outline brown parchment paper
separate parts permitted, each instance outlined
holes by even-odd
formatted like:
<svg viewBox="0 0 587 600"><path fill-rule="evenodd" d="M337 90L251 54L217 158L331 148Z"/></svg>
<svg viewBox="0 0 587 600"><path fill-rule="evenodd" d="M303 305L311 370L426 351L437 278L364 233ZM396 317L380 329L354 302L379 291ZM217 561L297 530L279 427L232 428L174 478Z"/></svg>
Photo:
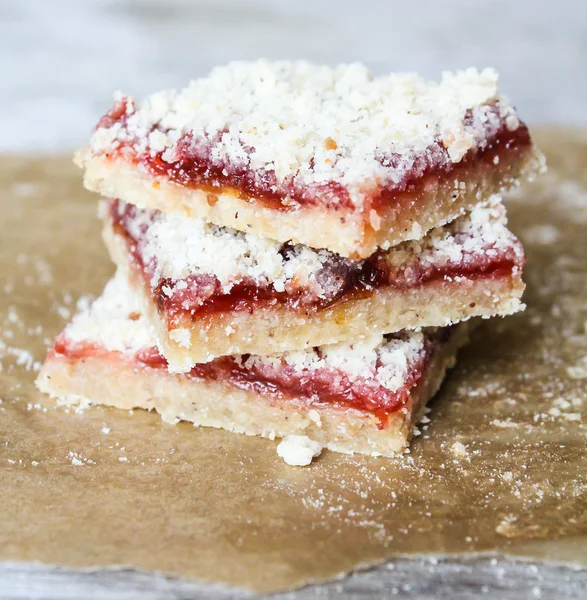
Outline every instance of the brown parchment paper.
<svg viewBox="0 0 587 600"><path fill-rule="evenodd" d="M310 468L289 468L276 455L274 442L217 431L162 424L156 414L93 408L79 414L55 408L35 391L32 383L50 340L61 330L81 294L97 294L113 270L101 245L94 198L81 189L80 175L67 158L3 158L0 162L0 275L0 399L0 560L38 561L69 566L127 565L268 591L293 587L404 553L430 553L492 551L587 563L586 438L587 370L587 134L546 131L538 138L549 157L550 174L509 200L511 226L525 242L529 258L526 273L528 311L515 317L484 322L432 406L431 422L422 426L409 454L393 460L324 453Z"/></svg>

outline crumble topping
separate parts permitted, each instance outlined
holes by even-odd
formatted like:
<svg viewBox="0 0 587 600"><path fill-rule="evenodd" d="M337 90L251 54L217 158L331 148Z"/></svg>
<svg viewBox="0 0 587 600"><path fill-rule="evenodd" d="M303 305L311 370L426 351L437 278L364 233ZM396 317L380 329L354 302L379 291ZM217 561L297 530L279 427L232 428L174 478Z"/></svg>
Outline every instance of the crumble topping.
<svg viewBox="0 0 587 600"><path fill-rule="evenodd" d="M219 283L224 294L229 293L233 286L243 281L251 281L259 285L271 285L278 292L283 292L295 281L298 286L311 287L317 296L324 297L329 295L328 285L332 279L326 272L327 263L333 254L327 251L311 249L303 245L289 246L261 237L207 223L201 220L177 214L137 208L119 201L118 210L131 236L136 240L143 264L151 269L151 287L156 287L162 279L182 280L193 274L212 275Z"/></svg>
<svg viewBox="0 0 587 600"><path fill-rule="evenodd" d="M345 64L332 68L301 61L235 62L216 68L206 77L192 81L185 89L158 92L139 102L132 98L115 95L117 104L100 122L91 139L93 153L107 153L129 145L137 155L149 154L170 165L186 157L225 175L253 173L256 180L287 196L287 187L320 189L333 183L341 186L353 206L360 207L372 188L400 186L410 173L422 174L426 167L444 167L460 162L470 150L483 149L499 129L517 130L520 124L513 108L497 90L498 73L493 69L473 69L443 74L440 82L427 81L414 73L394 73L378 77L360 63ZM338 202L335 192L328 202Z"/></svg>
<svg viewBox="0 0 587 600"><path fill-rule="evenodd" d="M138 299L126 282L124 275L118 270L115 275L106 285L102 294L94 302L81 307L80 311L76 314L60 336L65 338L68 342L80 343L88 342L95 343L108 351L128 353L134 353L146 347L152 347L155 343L155 334L153 328L141 311Z"/></svg>
<svg viewBox="0 0 587 600"><path fill-rule="evenodd" d="M480 260L487 262L507 255L514 263L514 275L518 274L525 259L523 248L517 239L507 228L507 220L506 211L499 197L494 196L485 204L475 206L472 211L447 225L433 229L421 240L405 242L390 249L386 254L387 261L396 273L401 272L408 282L412 279L416 282L421 270L443 267L449 265L459 265L463 266L478 264Z"/></svg>
<svg viewBox="0 0 587 600"><path fill-rule="evenodd" d="M515 237L507 228L505 210L498 197L492 197L486 205L478 205L469 213L449 224L432 230L422 240L405 242L362 261L353 261L326 250L315 250L306 246L284 244L177 214L138 208L119 201L109 201L121 223L133 240L153 291L163 282L162 293L169 297L179 293L187 311L214 296L230 293L234 286L243 283L287 293L305 303L321 300L333 300L346 290L351 279L361 276L376 264L388 273L387 282L403 282L414 285L426 272L447 267L465 267L493 261L506 256L519 268L524 260L523 249Z"/></svg>
<svg viewBox="0 0 587 600"><path fill-rule="evenodd" d="M277 357L249 356L243 363L246 368L262 372L270 377L285 366L290 371L296 374L310 377L319 372L330 372L334 378L340 372L348 382L371 380L390 392L396 392L404 387L415 365L424 358L426 349L424 333L420 332L410 332L397 337L387 337L383 335L375 335L351 344L347 342L329 345L307 350L287 352Z"/></svg>

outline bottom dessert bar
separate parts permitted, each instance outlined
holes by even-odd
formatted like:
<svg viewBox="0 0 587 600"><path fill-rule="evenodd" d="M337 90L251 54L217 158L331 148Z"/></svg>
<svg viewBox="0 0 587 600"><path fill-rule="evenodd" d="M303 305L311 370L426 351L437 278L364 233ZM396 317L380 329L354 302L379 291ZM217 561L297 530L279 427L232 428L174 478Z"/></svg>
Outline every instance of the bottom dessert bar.
<svg viewBox="0 0 587 600"><path fill-rule="evenodd" d="M81 311L58 337L50 350L37 380L37 388L66 404L101 404L125 409L140 408L157 411L165 421L186 420L198 425L223 428L230 431L271 438L302 435L333 451L389 456L402 451L407 445L414 425L424 413L426 403L440 387L447 370L454 365L457 350L467 342L468 324L371 338L356 344L339 344L269 357L250 355L218 358L211 362L197 365L187 374L170 374L165 359L158 353L152 327L140 311L139 302L119 272L92 305Z"/></svg>

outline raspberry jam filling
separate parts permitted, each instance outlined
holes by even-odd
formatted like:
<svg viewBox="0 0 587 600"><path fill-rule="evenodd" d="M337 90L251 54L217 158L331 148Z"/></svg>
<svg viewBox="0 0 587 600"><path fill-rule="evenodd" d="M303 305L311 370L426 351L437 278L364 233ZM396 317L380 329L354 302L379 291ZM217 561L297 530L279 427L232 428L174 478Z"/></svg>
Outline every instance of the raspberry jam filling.
<svg viewBox="0 0 587 600"><path fill-rule="evenodd" d="M352 378L343 370L331 367L318 368L311 370L290 365L283 359L269 360L248 355L237 357L220 357L211 362L197 365L188 373L180 376L200 380L224 382L238 388L264 395L279 401L291 401L305 408L334 406L341 408L354 408L377 416L381 430L386 426L388 416L402 409L409 402L411 392L424 375L434 352L452 336L454 328L445 328L427 333L419 350L409 357L399 385L394 386L393 391L387 388L373 374ZM92 357L114 357L128 363L130 357L122 353L109 351L95 343L71 341L63 334L56 339L52 352L54 356L60 356L74 361ZM152 369L160 369L167 374L167 361L158 351L156 347L141 349L131 357L130 361ZM402 333L385 336L386 338L402 340ZM319 358L321 351L318 347L314 351ZM379 358L376 369L382 367Z"/></svg>
<svg viewBox="0 0 587 600"><path fill-rule="evenodd" d="M138 140L125 125L136 109L135 104L124 97L99 121L97 128L121 127L123 133L112 147L100 153L109 158L120 158L129 163L143 168L154 177L162 177L176 184L208 192L209 203L215 203L221 194L233 195L247 201L258 202L272 209L286 211L296 210L303 206L320 206L348 211L354 209L348 189L339 182L329 181L320 184L302 185L296 183L295 178L280 182L271 170L256 171L245 164L232 164L212 156L209 148L222 137L223 132L217 133L215 139L204 141L194 139L190 133L183 134L175 145L172 160L161 151L149 147L148 138L152 131L169 132L155 126ZM532 145L529 132L524 123L511 132L501 114L499 105L486 107L484 117L475 119L470 111L465 116L463 126L486 128L485 139L476 147L468 151L457 164L451 161L447 150L440 139L409 158L393 152L381 152L374 158L391 172L408 159L409 165L402 164L401 176L392 178L384 184L372 183L365 186L367 198L362 207L366 215L372 209L384 208L413 201L414 197L426 193L427 186L445 183L457 177L465 180L469 172L476 168L494 172L497 159L507 160L507 156L514 156ZM243 147L245 153L252 154L255 149Z"/></svg>
<svg viewBox="0 0 587 600"><path fill-rule="evenodd" d="M524 255L519 241L508 232L504 244L489 243L484 246L466 234L454 234L454 245L464 249L474 241L477 245L449 260L445 258L433 261L414 258L395 265L386 252L379 251L363 261L352 261L330 252L316 276L316 281L327 281L319 295L311 284L287 285L285 291L276 289L270 284L244 279L235 283L227 292L213 274L195 273L183 279L153 278L157 266L155 257L145 261L143 255L143 247L150 223L138 218L140 212L142 218L146 212L117 200L109 200L108 213L115 233L123 237L136 268L142 273L161 314L165 315L170 327L191 319L214 313L241 311L252 312L256 309L280 305L292 310L305 312L323 310L348 299L370 296L375 289L390 288L405 290L416 288L439 280L456 281L461 277L470 280L509 277L524 264ZM285 257L293 248L285 243L279 252ZM159 211L149 211L154 220Z"/></svg>

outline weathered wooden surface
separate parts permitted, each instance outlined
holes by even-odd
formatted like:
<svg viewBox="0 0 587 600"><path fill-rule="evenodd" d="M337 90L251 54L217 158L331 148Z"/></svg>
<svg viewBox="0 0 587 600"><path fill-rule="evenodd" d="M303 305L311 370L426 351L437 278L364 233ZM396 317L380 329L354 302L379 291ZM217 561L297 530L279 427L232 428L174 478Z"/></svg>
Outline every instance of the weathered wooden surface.
<svg viewBox="0 0 587 600"><path fill-rule="evenodd" d="M498 598L502 600L518 600L523 598L569 600L583 600L587 594L587 569L575 569L552 563L523 561L505 557L494 557L451 559L430 557L421 559L399 559L381 567L352 574L343 580L319 586L309 586L297 591L269 596L281 600L310 600L327 598L333 600L393 598L428 600L472 600L482 598ZM198 600L203 599L226 600L230 598L250 598L249 594L220 586L207 586L175 578L128 570L102 570L80 571L34 565L2 564L0 568L0 599L5 600L77 600L82 598L96 600Z"/></svg>

